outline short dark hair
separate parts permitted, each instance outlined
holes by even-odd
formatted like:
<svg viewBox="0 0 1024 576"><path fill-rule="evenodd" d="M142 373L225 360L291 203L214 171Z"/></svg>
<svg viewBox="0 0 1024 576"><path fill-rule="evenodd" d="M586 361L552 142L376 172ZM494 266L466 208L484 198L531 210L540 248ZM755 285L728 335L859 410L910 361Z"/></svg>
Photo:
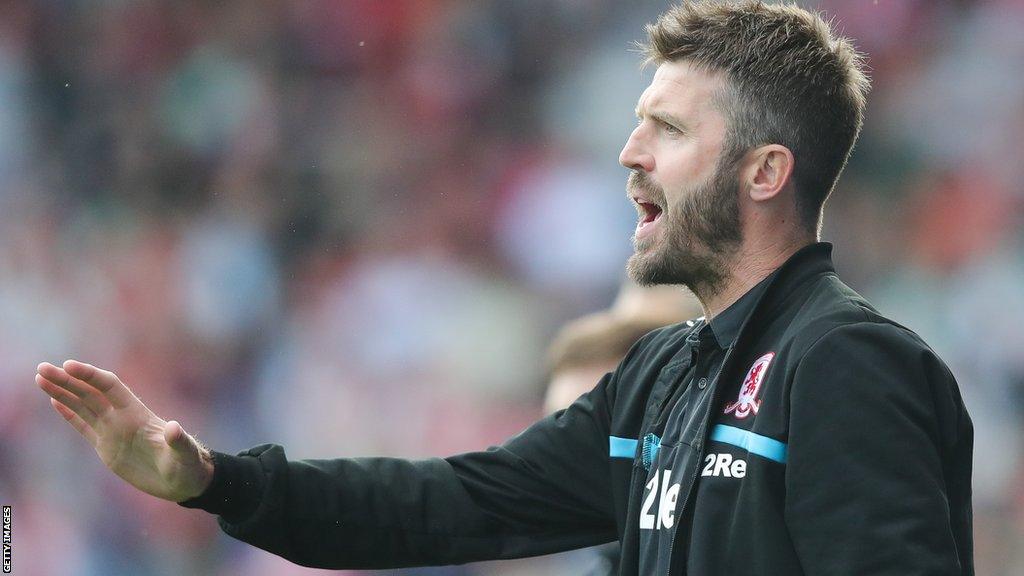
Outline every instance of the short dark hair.
<svg viewBox="0 0 1024 576"><path fill-rule="evenodd" d="M727 133L722 160L735 161L751 148L772 143L788 147L795 156L794 174L797 208L804 226L818 232L823 206L845 165L862 126L869 80L864 71L863 57L848 39L834 35L828 22L819 15L793 5L770 5L758 0L725 3L695 0L673 7L646 27L649 43L643 46L648 62L660 63L684 59L705 70L725 72L728 83L716 103L727 119Z"/></svg>

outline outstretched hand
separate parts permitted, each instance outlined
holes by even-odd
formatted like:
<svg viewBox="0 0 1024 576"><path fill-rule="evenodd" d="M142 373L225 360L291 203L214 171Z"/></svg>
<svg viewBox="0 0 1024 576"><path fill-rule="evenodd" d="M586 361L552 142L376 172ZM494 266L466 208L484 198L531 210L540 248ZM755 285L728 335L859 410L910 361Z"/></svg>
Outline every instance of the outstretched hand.
<svg viewBox="0 0 1024 576"><path fill-rule="evenodd" d="M213 466L209 452L175 421L164 421L147 408L115 374L74 360L68 360L60 367L44 362L37 367L36 383L50 398L51 406L91 444L104 464L117 475L140 490L163 499L180 502L201 494L212 480Z"/></svg>

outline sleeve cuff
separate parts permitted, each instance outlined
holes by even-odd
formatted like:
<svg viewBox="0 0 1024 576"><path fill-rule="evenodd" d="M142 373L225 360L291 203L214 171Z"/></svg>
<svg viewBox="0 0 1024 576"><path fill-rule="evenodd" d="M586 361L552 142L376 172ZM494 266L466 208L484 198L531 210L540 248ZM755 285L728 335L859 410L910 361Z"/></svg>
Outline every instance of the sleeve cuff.
<svg viewBox="0 0 1024 576"><path fill-rule="evenodd" d="M210 450L214 466L214 474L211 483L203 493L197 497L177 503L182 507L200 509L220 516L226 521L233 524L242 521L255 511L262 498L264 486L264 475L259 459L247 451L235 456Z"/></svg>

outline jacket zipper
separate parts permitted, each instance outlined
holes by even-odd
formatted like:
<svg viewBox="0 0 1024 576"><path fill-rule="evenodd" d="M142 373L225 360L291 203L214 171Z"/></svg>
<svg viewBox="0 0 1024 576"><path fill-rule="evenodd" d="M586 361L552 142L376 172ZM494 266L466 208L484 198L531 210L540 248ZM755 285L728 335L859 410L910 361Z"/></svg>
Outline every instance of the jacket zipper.
<svg viewBox="0 0 1024 576"><path fill-rule="evenodd" d="M666 575L671 576L675 558L674 548L678 535L678 531L685 515L686 508L690 498L690 494L694 489L698 476L703 458L708 424L717 389L718 380L732 355L735 345L728 349L720 367L707 388L707 392L710 396L704 414L700 429L699 446L697 452L697 463L694 469L685 498L677 516L681 521L673 535L669 551L669 563Z"/></svg>
<svg viewBox="0 0 1024 576"><path fill-rule="evenodd" d="M667 415L671 408L692 382L692 378L690 378L691 382L687 383L688 373L693 370L696 366L699 355L699 340L692 341L690 337L696 335L702 325L698 324L686 337L687 344L691 346L691 356L689 360L689 364L682 375L682 381L678 383L677 387L670 391L662 402L653 420L646 428L648 430L657 430L662 421Z"/></svg>

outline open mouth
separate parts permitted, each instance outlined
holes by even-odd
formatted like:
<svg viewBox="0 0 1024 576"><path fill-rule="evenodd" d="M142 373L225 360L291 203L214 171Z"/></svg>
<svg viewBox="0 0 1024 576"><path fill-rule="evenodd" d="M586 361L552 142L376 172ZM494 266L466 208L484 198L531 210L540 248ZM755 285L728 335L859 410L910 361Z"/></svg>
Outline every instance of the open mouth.
<svg viewBox="0 0 1024 576"><path fill-rule="evenodd" d="M649 224L654 222L660 218L663 212L662 207L656 204L638 198L634 198L634 202L636 203L639 217L638 229L642 228Z"/></svg>

